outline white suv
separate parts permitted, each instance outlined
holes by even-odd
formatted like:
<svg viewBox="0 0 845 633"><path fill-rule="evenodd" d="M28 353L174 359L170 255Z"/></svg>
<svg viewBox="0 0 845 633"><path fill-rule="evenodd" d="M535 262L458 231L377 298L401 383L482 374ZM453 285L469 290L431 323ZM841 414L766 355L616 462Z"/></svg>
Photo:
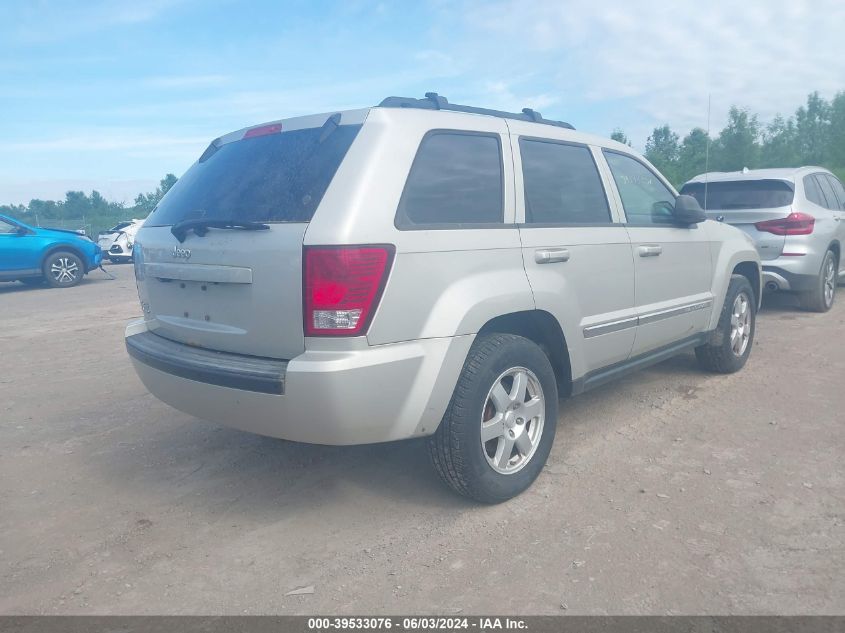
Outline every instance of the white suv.
<svg viewBox="0 0 845 633"><path fill-rule="evenodd" d="M579 132L527 109L518 114L455 105L430 92L425 99L387 98L378 107L288 119L235 132L216 139L159 204L136 237L135 266L143 318L127 326L126 345L141 380L159 399L196 416L252 432L303 442L344 445L427 437L432 460L440 476L459 493L487 502L503 501L526 489L540 472L552 446L558 414L558 398L577 394L636 369L693 348L706 368L726 373L740 369L750 354L761 287L760 261L754 246L739 229L706 220L695 199L677 194L655 169L625 145Z"/></svg>

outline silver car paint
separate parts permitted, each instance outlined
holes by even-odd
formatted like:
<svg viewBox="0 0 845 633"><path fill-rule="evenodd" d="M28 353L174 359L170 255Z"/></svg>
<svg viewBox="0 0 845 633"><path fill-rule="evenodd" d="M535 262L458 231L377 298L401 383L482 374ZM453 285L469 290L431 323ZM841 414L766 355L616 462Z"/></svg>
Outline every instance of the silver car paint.
<svg viewBox="0 0 845 633"><path fill-rule="evenodd" d="M144 227L138 237L144 248L141 269L153 274L161 264L177 278L167 283L148 276L138 284L141 301L152 307L146 319L129 326L127 336L150 330L178 341L231 352L289 358L284 396L239 391L175 377L133 360L137 371L151 392L177 408L197 416L258 433L313 443L348 444L394 440L434 433L444 413L475 335L491 319L508 313L543 309L558 321L566 339L573 380L632 355L715 327L733 267L740 261L760 262L755 249L740 231L710 221L691 229L654 227L642 230L626 227L623 207L600 148L605 147L636 156L627 146L576 131L473 114L387 108L342 113L344 120L365 122L309 224L273 224L271 230L258 232L211 231L202 239L190 234L184 245L193 251L188 263L168 255L177 242L166 227ZM494 228L419 230L399 230L392 221L422 135L433 129L482 131L500 135L504 164L504 225ZM395 244L396 256L381 301L365 338L315 338L302 336L301 251L303 245L379 244ZM616 226L526 228L518 138L520 133L584 144L591 148L605 187ZM221 284L211 294L197 274L220 279L220 268L252 269L252 283ZM328 114L282 121L284 129L322 125ZM643 263L634 250L650 243L662 246L664 253ZM241 131L220 137L223 143L241 138ZM209 267L195 274L193 265Z"/></svg>
<svg viewBox="0 0 845 633"><path fill-rule="evenodd" d="M805 283L812 283L819 274L825 253L832 247L840 249L845 240L845 210L831 210L816 204L807 199L804 183L805 176L822 173L832 175L831 171L818 167L751 170L739 172L701 174L690 180L690 183L756 180L766 178L786 181L794 186L795 192L792 205L780 208L724 211L715 209L706 211L709 218L717 218L742 230L753 240L763 263L764 286L774 284L781 290L796 290L791 286L787 275L782 275L781 271L797 276ZM753 223L787 217L792 211L810 213L815 219L814 231L809 235L777 236L767 232L757 230ZM839 257L839 277L845 277L845 257Z"/></svg>

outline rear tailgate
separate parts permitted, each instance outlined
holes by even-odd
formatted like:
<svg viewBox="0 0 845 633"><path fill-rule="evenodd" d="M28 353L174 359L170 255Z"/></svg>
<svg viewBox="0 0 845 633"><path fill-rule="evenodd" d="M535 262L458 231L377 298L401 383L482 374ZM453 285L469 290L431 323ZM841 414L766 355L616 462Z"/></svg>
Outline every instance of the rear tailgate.
<svg viewBox="0 0 845 633"><path fill-rule="evenodd" d="M212 350L283 359L293 358L304 350L302 298L302 244L307 227L362 124L366 110L291 119L231 134L214 141L195 165L173 186L141 228L135 240L135 259L139 293L147 324L155 334L172 340ZM195 227L184 232L182 242L171 231L173 225L187 220L200 222L207 219L266 224L266 230L250 230Z"/></svg>
<svg viewBox="0 0 845 633"><path fill-rule="evenodd" d="M769 220L785 218L792 212L791 206L794 196L794 185L791 181L776 179L750 179L744 179L708 182L691 182L684 185L680 193L694 196L705 211L708 218L728 223L744 231L753 240L762 260L772 260L781 256L786 237L757 229L756 224Z"/></svg>
<svg viewBox="0 0 845 633"><path fill-rule="evenodd" d="M143 256L139 258L136 246L136 266L143 267L139 290L155 333L172 340L214 350L285 359L292 358L304 350L302 315L302 242L307 223L275 224L265 231L211 230L201 237L190 233L182 244L171 233L169 227L146 227L141 232Z"/></svg>
<svg viewBox="0 0 845 633"><path fill-rule="evenodd" d="M778 258L784 250L785 236L757 230L755 224L763 221L787 217L792 212L790 207L783 208L765 209L730 210L707 210L706 214L708 218L725 222L738 228L751 237L760 256L761 260L772 260Z"/></svg>

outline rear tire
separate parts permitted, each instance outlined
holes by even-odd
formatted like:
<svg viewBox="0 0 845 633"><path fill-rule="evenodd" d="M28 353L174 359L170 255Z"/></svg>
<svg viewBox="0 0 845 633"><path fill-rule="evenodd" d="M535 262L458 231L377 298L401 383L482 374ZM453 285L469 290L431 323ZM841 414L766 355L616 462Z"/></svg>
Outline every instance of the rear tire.
<svg viewBox="0 0 845 633"><path fill-rule="evenodd" d="M707 370L719 373L734 373L743 367L750 354L756 329L756 300L751 284L746 277L739 275L732 275L716 330L712 333L710 342L695 349L696 356L701 366Z"/></svg>
<svg viewBox="0 0 845 633"><path fill-rule="evenodd" d="M44 273L44 277L50 286L60 288L64 288L76 286L82 279L85 270L84 265L79 257L72 252L64 251L57 251L49 255L45 260L42 269Z"/></svg>
<svg viewBox="0 0 845 633"><path fill-rule="evenodd" d="M539 346L524 337L508 334L488 334L477 338L469 353L450 402L436 433L429 439L428 448L431 461L440 478L457 493L484 503L499 503L518 495L531 485L545 465L553 443L556 428L558 399L556 379L549 359Z"/></svg>
<svg viewBox="0 0 845 633"><path fill-rule="evenodd" d="M838 263L834 251L828 250L823 260L820 272L812 290L799 294L799 304L803 310L823 313L829 311L834 303L837 284L837 273Z"/></svg>

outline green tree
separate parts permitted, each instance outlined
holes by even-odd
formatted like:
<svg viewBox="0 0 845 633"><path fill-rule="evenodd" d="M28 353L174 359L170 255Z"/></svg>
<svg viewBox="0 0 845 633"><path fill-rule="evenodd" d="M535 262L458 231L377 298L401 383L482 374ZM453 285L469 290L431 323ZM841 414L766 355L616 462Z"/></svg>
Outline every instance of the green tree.
<svg viewBox="0 0 845 633"><path fill-rule="evenodd" d="M673 183L677 181L677 164L680 150L679 137L667 124L655 129L646 141L644 156Z"/></svg>
<svg viewBox="0 0 845 633"><path fill-rule="evenodd" d="M818 91L808 95L806 107L802 106L798 108L795 115L798 145L800 159L803 164L820 165L824 164L827 158L828 152L829 135L831 126L831 107L825 100L820 97Z"/></svg>
<svg viewBox="0 0 845 633"><path fill-rule="evenodd" d="M721 132L713 148L713 156L715 168L724 171L734 171L743 169L744 167L753 168L758 165L760 152L759 142L760 132L760 125L755 114L751 115L747 109L742 109L732 106L729 111L728 124Z"/></svg>
<svg viewBox="0 0 845 633"><path fill-rule="evenodd" d="M778 114L765 129L762 135L760 166L765 167L785 167L798 166L802 163L798 145L798 132L793 118L785 119Z"/></svg>
<svg viewBox="0 0 845 633"><path fill-rule="evenodd" d="M831 165L835 167L845 168L845 90L836 94L830 105L830 125L828 137L828 159Z"/></svg>
<svg viewBox="0 0 845 633"><path fill-rule="evenodd" d="M138 214L144 217L150 213L164 196L175 184L178 179L172 173L168 173L160 182L155 192L149 193L140 193L135 199L135 209Z"/></svg>
<svg viewBox="0 0 845 633"><path fill-rule="evenodd" d="M609 137L613 140L629 146L630 147L632 145L628 138L622 129L617 127L613 131Z"/></svg>
<svg viewBox="0 0 845 633"><path fill-rule="evenodd" d="M710 137L704 129L697 127L691 130L684 138L681 144L679 152L677 170L678 186L695 176L705 172L708 168L708 147L710 143Z"/></svg>

